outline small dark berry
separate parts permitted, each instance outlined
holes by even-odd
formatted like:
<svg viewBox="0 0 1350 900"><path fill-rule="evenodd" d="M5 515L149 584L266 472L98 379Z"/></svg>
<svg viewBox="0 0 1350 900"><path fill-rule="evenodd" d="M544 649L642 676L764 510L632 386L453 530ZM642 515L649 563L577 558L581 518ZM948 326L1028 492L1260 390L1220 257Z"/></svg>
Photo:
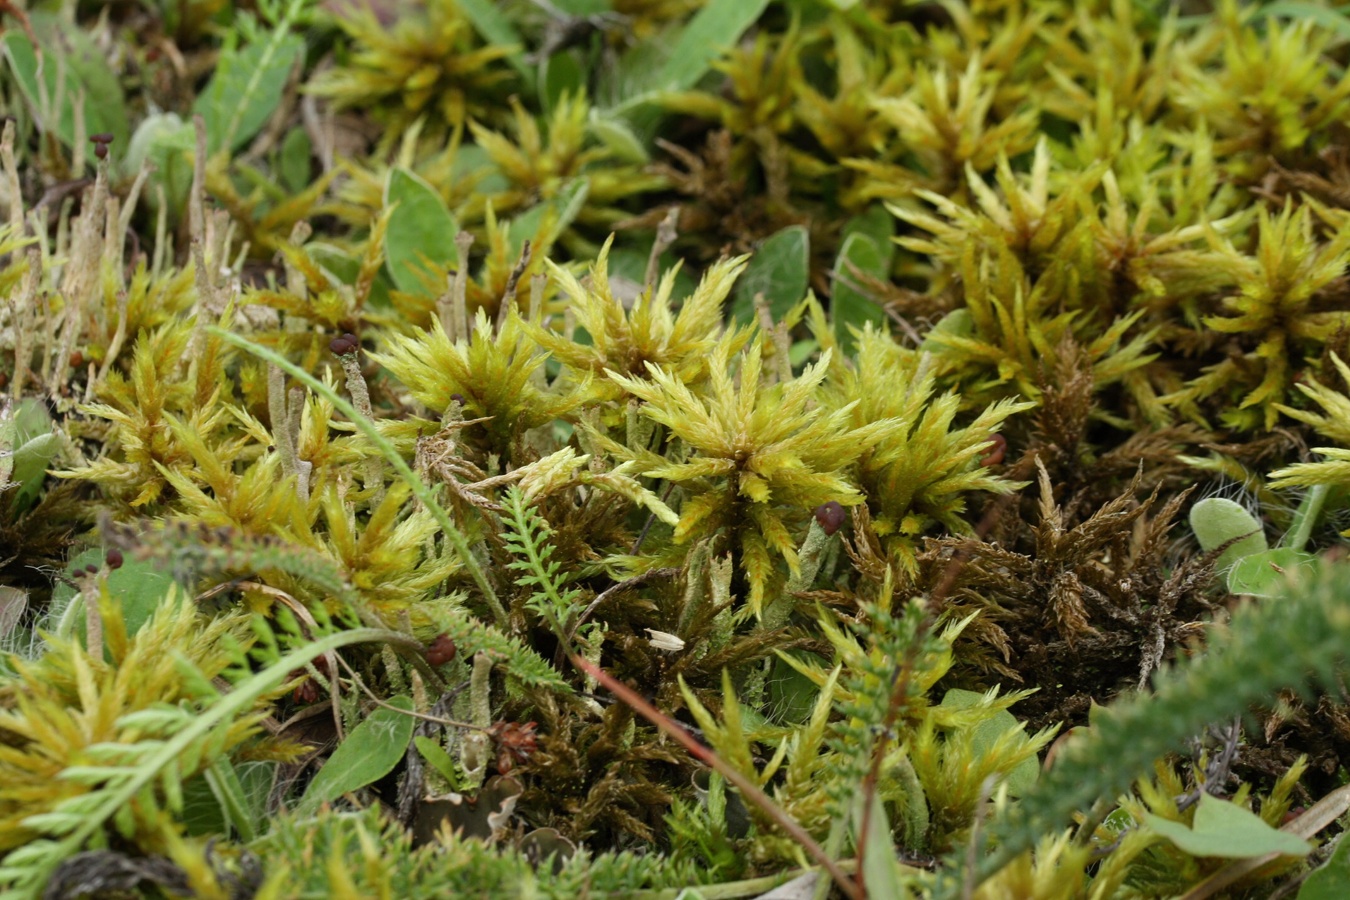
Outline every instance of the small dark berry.
<svg viewBox="0 0 1350 900"><path fill-rule="evenodd" d="M329 345L330 351L336 355L341 356L351 352L351 348L346 339L342 337L332 339Z"/></svg>
<svg viewBox="0 0 1350 900"><path fill-rule="evenodd" d="M98 573L98 568L95 564L90 564L85 567L85 572L92 575Z"/></svg>
<svg viewBox="0 0 1350 900"><path fill-rule="evenodd" d="M124 563L124 556L121 550L113 548L107 551L105 559L107 564L110 569L115 570L119 569Z"/></svg>
<svg viewBox="0 0 1350 900"><path fill-rule="evenodd" d="M90 141L96 144L109 144L113 142L115 136L111 133L104 132L94 134L89 137Z"/></svg>
<svg viewBox="0 0 1350 900"><path fill-rule="evenodd" d="M836 533L846 520L847 515L841 504L836 501L830 501L817 507L814 511L815 519L827 536Z"/></svg>
<svg viewBox="0 0 1350 900"><path fill-rule="evenodd" d="M70 366L77 369L83 367L85 360L82 352L76 350L70 355L69 362Z"/></svg>
<svg viewBox="0 0 1350 900"><path fill-rule="evenodd" d="M426 652L427 661L433 666L441 666L454 660L457 654L457 647L447 634L439 634L428 646Z"/></svg>
<svg viewBox="0 0 1350 900"><path fill-rule="evenodd" d="M341 337L348 342L354 349L359 348L360 340L356 335L350 332L345 332Z"/></svg>
<svg viewBox="0 0 1350 900"><path fill-rule="evenodd" d="M451 398L450 398L453 402L457 403L461 406L465 406L465 399L462 394L458 393L452 393Z"/></svg>
<svg viewBox="0 0 1350 900"><path fill-rule="evenodd" d="M99 143L95 145L94 154L98 160L105 160L108 154L108 148L106 144Z"/></svg>

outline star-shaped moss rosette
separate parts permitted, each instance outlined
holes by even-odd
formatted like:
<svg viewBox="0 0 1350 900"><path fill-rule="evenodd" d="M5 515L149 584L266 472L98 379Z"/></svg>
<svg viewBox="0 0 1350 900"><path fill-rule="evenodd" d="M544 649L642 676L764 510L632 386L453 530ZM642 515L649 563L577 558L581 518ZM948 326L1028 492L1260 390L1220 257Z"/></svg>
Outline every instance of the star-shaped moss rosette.
<svg viewBox="0 0 1350 900"><path fill-rule="evenodd" d="M408 387L413 397L439 415L457 399L462 404L466 418L492 417L485 425L491 450L502 454L518 448L525 432L559 419L578 404L584 393L584 384L574 392L543 386L539 371L547 358L526 332L518 315L512 313L496 331L480 308L470 340L451 341L437 319L430 330L418 334L392 336L384 353L371 354L371 359L387 369Z"/></svg>
<svg viewBox="0 0 1350 900"><path fill-rule="evenodd" d="M609 371L608 376L644 403L641 413L667 428L676 445L665 457L646 450L631 450L608 440L605 445L618 456L636 460L641 475L665 480L686 491L674 537L676 545L701 540L725 528L740 554L739 562L748 580L750 609L757 614L763 609L767 589L774 576L774 554L781 556L795 574L798 564L793 526L802 524L814 508L832 500L849 507L863 501L858 489L843 472L864 453L903 427L896 419L856 425L851 403L832 411L820 403L819 388L829 368L830 351L796 378L769 384L762 369L764 335L738 354L732 350L738 337L731 332L719 341L710 358L710 377L706 394L697 394L666 368L648 364L649 381Z"/></svg>
<svg viewBox="0 0 1350 900"><path fill-rule="evenodd" d="M434 0L426 4L411 4L387 26L372 9L361 4L347 4L335 21L352 43L339 64L313 77L306 88L312 94L331 99L338 108L365 108L389 120L387 136L398 136L421 116L432 114L436 125L461 126L471 117L481 120L492 111L492 100L504 97L503 82L510 82L514 75L506 62L514 47L481 43L470 18L451 0Z"/></svg>
<svg viewBox="0 0 1350 900"><path fill-rule="evenodd" d="M935 397L938 368L929 354L905 348L870 327L859 333L856 361L850 368L837 367L838 377L832 380L838 404L848 410L851 423L884 422L898 423L858 460L858 480L867 497L875 528L892 558L907 569L914 569L917 536L939 523L957 534L969 534L971 527L963 518L967 493L977 491L1005 494L1026 486L994 476L984 462L999 427L1009 416L1036 407L1035 402L1004 399L987 406L963 428L955 425L962 398L953 390Z"/></svg>
<svg viewBox="0 0 1350 900"><path fill-rule="evenodd" d="M1222 312L1202 319L1205 328L1233 336L1236 352L1209 368L1176 395L1183 411L1194 416L1194 401L1216 396L1232 400L1222 418L1226 426L1244 429L1273 428L1290 387L1302 372L1350 322L1339 287L1350 258L1350 222L1333 220L1330 240L1318 236L1309 204L1296 209L1288 202L1278 216L1262 210L1258 213L1256 246L1251 253L1244 253L1229 241L1213 235L1212 244L1236 279L1236 289L1222 299Z"/></svg>
<svg viewBox="0 0 1350 900"><path fill-rule="evenodd" d="M672 295L679 268L671 268L657 284L642 293L628 308L613 291L608 272L609 239L593 265L585 285L563 267L547 261L549 273L569 300L577 325L590 336L586 345L530 322L524 325L536 342L562 363L567 379L578 382L609 371L624 376L642 378L648 364L653 364L678 377L681 383L694 388L706 381L710 355L723 334L724 304L748 259L744 256L718 261L706 271L695 290L672 311ZM593 396L602 401L621 399L625 394L619 385L599 377L592 385ZM742 349L750 335L741 330L728 346L732 353Z"/></svg>

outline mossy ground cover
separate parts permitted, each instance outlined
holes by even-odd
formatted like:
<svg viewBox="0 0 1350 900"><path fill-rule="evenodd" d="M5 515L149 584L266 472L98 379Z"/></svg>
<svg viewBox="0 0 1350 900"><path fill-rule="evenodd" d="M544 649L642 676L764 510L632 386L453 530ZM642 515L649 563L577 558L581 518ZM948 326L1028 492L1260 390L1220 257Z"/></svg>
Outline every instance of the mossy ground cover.
<svg viewBox="0 0 1350 900"><path fill-rule="evenodd" d="M759 0L38 0L0 3L0 398L0 897L752 897L804 877L803 897L1339 897L1350 889L1340 822L1350 805L1345 649L1350 643L1350 570L1342 560L1350 499L1350 20L1332 2Z"/></svg>

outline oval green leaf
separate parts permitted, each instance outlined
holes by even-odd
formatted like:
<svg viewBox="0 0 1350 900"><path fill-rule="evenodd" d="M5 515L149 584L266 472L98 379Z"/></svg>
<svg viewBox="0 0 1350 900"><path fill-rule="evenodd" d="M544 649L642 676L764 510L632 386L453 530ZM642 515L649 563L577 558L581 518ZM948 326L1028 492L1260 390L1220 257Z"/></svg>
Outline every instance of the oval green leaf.
<svg viewBox="0 0 1350 900"><path fill-rule="evenodd" d="M321 804L332 801L346 793L368 786L391 772L406 752L413 735L414 719L405 713L413 711L412 699L401 695L387 701L394 709L380 707L348 734L311 782L298 807L301 815L313 813Z"/></svg>
<svg viewBox="0 0 1350 900"><path fill-rule="evenodd" d="M1017 728L1025 737L1025 728L1009 711L1003 709L990 713L988 717L973 726L970 740L974 750L986 755L1007 732ZM1036 758L1032 757L1024 760L1006 773L1005 780L1009 795L1015 797L1023 795L1035 785L1040 773L1040 767ZM979 692L953 688L944 693L940 706L953 709L965 709L976 708L982 705L986 695Z"/></svg>
<svg viewBox="0 0 1350 900"><path fill-rule="evenodd" d="M1350 841L1342 837L1329 860L1309 876L1300 890L1296 900L1340 900L1350 895Z"/></svg>
<svg viewBox="0 0 1350 900"><path fill-rule="evenodd" d="M1205 794L1200 798L1191 827L1151 814L1144 814L1145 825L1170 841L1181 850L1194 856L1239 859L1255 858L1274 853L1291 856L1305 856L1312 850L1311 845L1295 835L1272 828L1252 812L1233 803Z"/></svg>
<svg viewBox="0 0 1350 900"><path fill-rule="evenodd" d="M831 310L836 337L846 352L850 352L855 344L851 328L860 330L868 323L884 329L886 318L883 308L862 286L862 277L868 276L885 279L890 262L889 244L884 248L867 235L856 232L847 236L841 246L832 274L833 290Z"/></svg>
<svg viewBox="0 0 1350 900"><path fill-rule="evenodd" d="M457 262L457 250L454 241L459 231L457 222L435 190L422 178L402 167L391 170L385 196L385 206L396 206L390 216L386 239L386 259L390 274L397 289L405 293L429 297L439 296L441 286L435 288L428 266L453 267Z"/></svg>
<svg viewBox="0 0 1350 900"><path fill-rule="evenodd" d="M1289 576L1304 568L1315 569L1317 557L1311 553L1291 548L1276 548L1245 556L1236 561L1228 571L1227 586L1230 593L1267 597L1276 596Z"/></svg>
<svg viewBox="0 0 1350 900"><path fill-rule="evenodd" d="M751 259L733 290L732 312L737 320L746 323L755 321L754 299L757 294L763 293L776 322L780 320L791 308L805 296L808 285L810 244L807 228L797 225L783 229L766 239Z"/></svg>
<svg viewBox="0 0 1350 900"><path fill-rule="evenodd" d="M1268 544L1259 521L1238 502L1218 497L1201 500L1192 508L1189 519L1192 530L1204 551L1209 552L1234 539L1238 539L1221 554L1216 564L1216 571L1224 572L1242 557L1267 551Z"/></svg>

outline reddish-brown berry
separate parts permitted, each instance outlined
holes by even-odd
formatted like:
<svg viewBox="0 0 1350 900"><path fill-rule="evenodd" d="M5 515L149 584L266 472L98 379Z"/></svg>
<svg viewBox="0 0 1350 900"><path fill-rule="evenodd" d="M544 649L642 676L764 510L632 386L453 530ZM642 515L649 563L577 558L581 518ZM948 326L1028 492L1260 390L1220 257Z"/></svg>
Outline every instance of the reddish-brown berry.
<svg viewBox="0 0 1350 900"><path fill-rule="evenodd" d="M317 702L320 698L319 688L312 679L307 679L295 688L293 695L294 702L300 705L309 705Z"/></svg>
<svg viewBox="0 0 1350 900"><path fill-rule="evenodd" d="M107 564L110 569L115 570L120 569L124 562L124 556L121 550L113 548L107 551L105 558Z"/></svg>
<svg viewBox="0 0 1350 900"><path fill-rule="evenodd" d="M457 647L447 634L440 634L427 646L426 655L427 661L433 666L439 666L444 665L454 660L457 654Z"/></svg>
<svg viewBox="0 0 1350 900"><path fill-rule="evenodd" d="M989 448L980 463L982 466L986 467L1001 464L1004 459L1007 446L1007 440L1000 434L991 435Z"/></svg>
<svg viewBox="0 0 1350 900"><path fill-rule="evenodd" d="M836 501L830 501L814 509L815 519L827 536L836 533L846 520L847 514L841 504Z"/></svg>
<svg viewBox="0 0 1350 900"><path fill-rule="evenodd" d="M81 351L76 351L72 352L69 358L69 363L71 367L78 369L83 367L85 363L85 359Z"/></svg>

